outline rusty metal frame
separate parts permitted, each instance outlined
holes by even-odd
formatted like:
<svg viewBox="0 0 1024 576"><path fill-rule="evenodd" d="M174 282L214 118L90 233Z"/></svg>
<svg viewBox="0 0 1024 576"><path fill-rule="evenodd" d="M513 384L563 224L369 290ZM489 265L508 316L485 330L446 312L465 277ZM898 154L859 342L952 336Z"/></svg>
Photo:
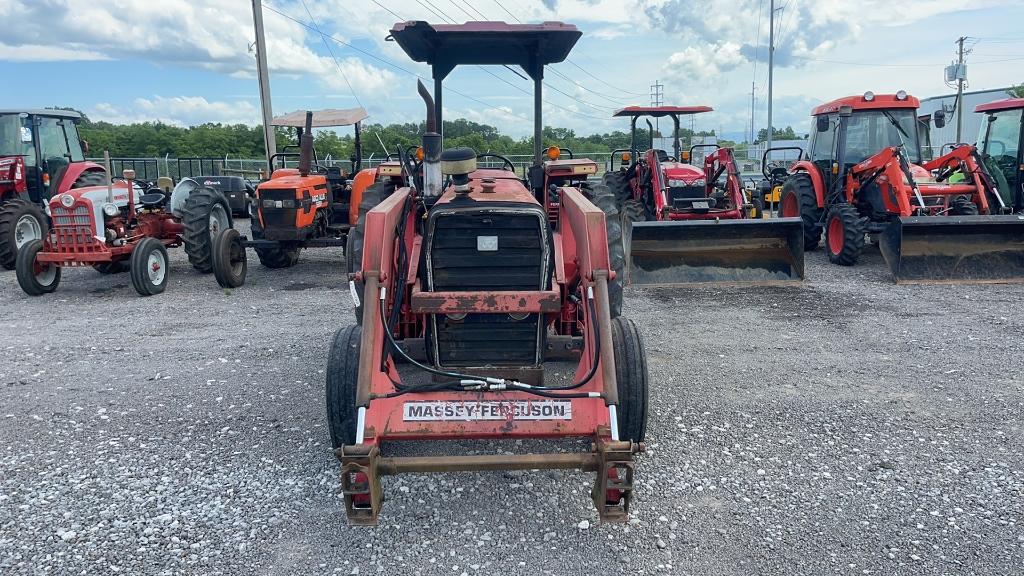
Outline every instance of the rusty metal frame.
<svg viewBox="0 0 1024 576"><path fill-rule="evenodd" d="M410 306L412 312L435 314L466 313L483 313L536 312L555 313L561 309L561 297L558 291L541 291L531 292L509 291L453 292L436 291L432 292L421 291L417 285L413 289Z"/></svg>

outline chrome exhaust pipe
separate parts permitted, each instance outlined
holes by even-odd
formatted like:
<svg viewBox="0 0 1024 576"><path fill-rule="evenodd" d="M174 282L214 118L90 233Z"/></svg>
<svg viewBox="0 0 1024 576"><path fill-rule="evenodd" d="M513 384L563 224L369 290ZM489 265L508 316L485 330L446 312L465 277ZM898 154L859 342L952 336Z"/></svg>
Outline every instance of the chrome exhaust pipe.
<svg viewBox="0 0 1024 576"><path fill-rule="evenodd" d="M426 106L427 111L426 122L426 130L422 138L422 144L424 153L423 168L423 195L427 198L437 198L442 194L443 178L440 161L443 147L442 138L438 131L434 101L430 93L421 81L417 81L417 89Z"/></svg>

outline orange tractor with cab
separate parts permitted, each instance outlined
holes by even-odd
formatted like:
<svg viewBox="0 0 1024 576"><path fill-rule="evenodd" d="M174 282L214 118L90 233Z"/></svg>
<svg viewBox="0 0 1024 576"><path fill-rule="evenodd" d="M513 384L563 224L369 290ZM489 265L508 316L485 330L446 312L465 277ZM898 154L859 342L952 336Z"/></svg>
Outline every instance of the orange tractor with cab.
<svg viewBox="0 0 1024 576"><path fill-rule="evenodd" d="M978 138L978 148L986 167L998 190L1003 204L1012 208L1014 213L1024 213L1024 98L1010 98L978 105L974 112L985 114Z"/></svg>
<svg viewBox="0 0 1024 576"><path fill-rule="evenodd" d="M247 271L247 247L254 249L262 265L268 268L287 268L295 265L302 248L344 246L352 241L349 233L364 213L382 200L389 192L402 183L398 162L387 162L375 168L361 168L361 122L369 115L361 108L344 110L298 111L273 119L273 125L296 128L300 152L279 152L269 159L271 177L257 185L251 207L250 219L252 239L245 238L236 230L224 230L222 236L215 239L213 268L216 280L224 288L235 288L244 284ZM351 125L355 128L353 164L352 175L345 174L338 166L320 166L313 144L312 129ZM297 168L286 167L288 158L298 159Z"/></svg>
<svg viewBox="0 0 1024 576"><path fill-rule="evenodd" d="M346 511L351 524L376 524L383 500L382 476L404 473L501 470L580 469L597 473L591 496L600 518L606 521L626 521L634 485L634 455L642 450L647 414L647 373L643 341L634 323L618 314L610 284L622 274L621 242L608 232L618 226L613 195L604 185L584 186L584 175L597 168L591 161L545 158L541 143L541 95L544 66L564 60L581 34L574 26L553 22L533 25L480 22L451 25L405 22L393 26L390 36L412 59L432 66L435 94L418 85L428 112L421 160L398 151L407 182L365 215L360 263L350 280L361 321L338 331L330 348L326 382L327 415L332 442L340 462ZM509 163L499 169L478 169L477 160L489 158L468 148L442 149L442 81L460 64L520 66L535 83L534 164L524 182ZM589 449L540 453L458 454L466 439L591 441ZM436 443L439 456L386 455L391 442L424 440ZM545 362L564 361L574 368L563 374L548 372Z"/></svg>
<svg viewBox="0 0 1024 576"><path fill-rule="evenodd" d="M744 191L732 149L710 144L694 145L688 150L680 150L679 128L681 116L710 112L712 108L705 106L631 106L617 111L614 116L631 118L631 149L612 152L613 161L621 151L623 161L618 170L608 170L603 182L616 193L622 215L630 283L668 285L713 282L742 283L770 283L800 281L804 275L802 239L799 219L762 220L759 216L761 206ZM673 121L673 155L652 146L639 154L636 127L637 118L644 117L670 117ZM698 149L705 153L700 167L690 163Z"/></svg>
<svg viewBox="0 0 1024 576"><path fill-rule="evenodd" d="M805 249L812 250L818 246L823 230L828 258L834 263L851 266L858 261L868 236L875 238L896 282L1006 281L1020 279L1024 268L1024 219L1003 214L1009 211L1001 199L974 146L960 145L938 158L923 163L918 135L917 99L901 91L895 94L851 96L823 104L813 109L814 129L807 157L794 163L783 186L780 203L782 216L802 218ZM944 126L944 115L937 111L935 121L938 128Z"/></svg>

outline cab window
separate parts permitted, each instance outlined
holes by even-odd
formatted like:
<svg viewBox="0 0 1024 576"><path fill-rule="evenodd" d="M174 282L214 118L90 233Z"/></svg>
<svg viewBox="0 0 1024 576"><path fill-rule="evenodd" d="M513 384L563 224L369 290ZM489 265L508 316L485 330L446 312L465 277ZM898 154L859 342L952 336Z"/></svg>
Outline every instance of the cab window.
<svg viewBox="0 0 1024 576"><path fill-rule="evenodd" d="M63 123L59 118L42 117L39 121L39 141L40 153L43 160L54 158L65 158L69 154L68 145L65 135Z"/></svg>
<svg viewBox="0 0 1024 576"><path fill-rule="evenodd" d="M835 122L836 118L834 114L829 114L828 117L832 127L828 131L822 132L818 132L816 126L816 118L812 119L811 133L815 136L811 151L811 158L812 162L833 162L834 156Z"/></svg>

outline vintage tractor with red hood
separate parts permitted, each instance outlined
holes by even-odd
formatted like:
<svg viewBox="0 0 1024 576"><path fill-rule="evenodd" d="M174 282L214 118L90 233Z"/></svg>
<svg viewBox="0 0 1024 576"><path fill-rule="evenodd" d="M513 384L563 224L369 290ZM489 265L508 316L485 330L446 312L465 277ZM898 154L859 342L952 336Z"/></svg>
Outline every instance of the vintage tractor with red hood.
<svg viewBox="0 0 1024 576"><path fill-rule="evenodd" d="M611 198L606 187L556 186L557 195L548 195L541 142L541 91L544 66L564 60L581 34L574 26L553 22L531 25L480 22L452 25L405 22L394 25L389 36L415 61L430 64L435 82L434 96L420 83L419 91L428 109L422 163L399 151L408 182L366 214L360 268L351 275L354 298L361 307L361 322L338 330L330 349L326 382L328 425L341 470L345 505L350 524L376 524L383 498L381 477L400 473L502 470L580 469L597 473L591 497L602 521L626 521L633 491L634 455L642 450L647 414L647 373L643 341L634 323L612 311L609 283L620 275L622 262L610 256L606 214L587 196ZM442 149L442 81L460 64L520 66L535 83L534 169L525 182L511 169L478 169L478 154L469 148ZM590 449L544 453L457 454L462 440L590 440ZM440 456L386 455L390 443L409 440L434 441ZM545 361L566 360L575 369L560 375L544 368Z"/></svg>
<svg viewBox="0 0 1024 576"><path fill-rule="evenodd" d="M802 240L799 219L762 220L758 216L759 208L745 193L731 149L712 145L697 145L681 152L679 135L680 117L712 111L709 106L631 106L617 111L614 116L631 118L631 150L614 150L612 160L622 151L624 161L618 170L608 170L603 182L616 193L620 204L628 262L628 282L634 284L674 285L711 282L740 283L782 283L802 280L804 275ZM636 121L645 116L657 118L666 117L673 119L673 155L653 147L641 152L637 140ZM705 152L701 168L690 163L698 149Z"/></svg>
<svg viewBox="0 0 1024 576"><path fill-rule="evenodd" d="M805 250L817 248L824 230L827 255L834 264L856 265L869 236L875 240L896 282L1003 282L1024 280L1024 218L1009 213L1013 208L1004 203L975 146L959 145L934 160L922 161L917 112L919 101L901 90L895 94L873 94L846 97L820 105L812 111L814 129L808 156L794 163L783 186L780 203L782 216L802 218ZM937 112L936 125L942 128L944 116Z"/></svg>
<svg viewBox="0 0 1024 576"><path fill-rule="evenodd" d="M52 197L48 205L52 226L44 237L26 242L18 251L15 268L19 284L25 293L34 296L54 292L59 285L63 267L91 267L103 274L129 272L133 286L140 295L147 296L163 292L168 281L169 263L167 248L183 246L192 265L202 272L211 272L212 235L233 224L228 203L221 193L188 178L184 179L169 193L159 189L145 190L134 181L134 170L125 170L121 179L101 185L69 189Z"/></svg>
<svg viewBox="0 0 1024 576"><path fill-rule="evenodd" d="M49 219L45 212L45 207L51 197L72 189L105 184L108 179L102 166L84 160L87 144L80 138L77 127L82 115L73 111L49 109L31 110L0 110L0 266L14 270L18 249L32 240L43 239L49 228Z"/></svg>

